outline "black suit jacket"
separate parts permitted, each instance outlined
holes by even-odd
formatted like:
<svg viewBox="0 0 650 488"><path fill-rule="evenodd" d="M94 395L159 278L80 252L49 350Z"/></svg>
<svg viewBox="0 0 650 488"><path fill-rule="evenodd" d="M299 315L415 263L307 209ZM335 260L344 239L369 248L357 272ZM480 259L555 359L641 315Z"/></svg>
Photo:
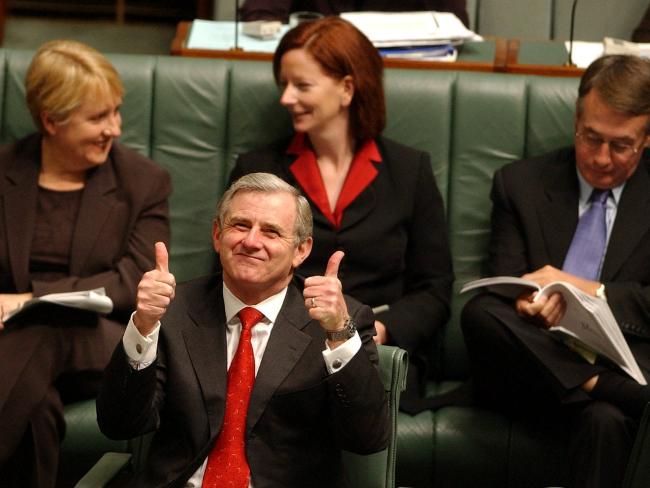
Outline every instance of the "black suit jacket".
<svg viewBox="0 0 650 488"><path fill-rule="evenodd" d="M249 407L246 433L247 455L255 488L278 487L342 487L340 448L364 454L382 449L387 445L390 433L386 396L376 368L377 354L372 338L373 324L371 310L354 302L349 302L349 311L356 319L364 345L349 364L333 375L328 374L322 355L325 336L319 324L308 316L300 290L292 284L274 326L257 375ZM107 369L104 384L97 403L99 424L105 434L113 438L129 438L156 429L146 470L137 476L133 486L181 486L203 462L221 428L223 422L226 391L226 329L221 276L214 276L193 281L179 286L174 300L163 320L155 365L136 372L128 365L123 346L119 345Z"/></svg>
<svg viewBox="0 0 650 488"><path fill-rule="evenodd" d="M434 179L428 154L400 144L389 139L381 137L376 140L383 161L375 165L379 174L344 212L341 228L335 230L315 204L310 201L314 219L314 244L312 252L298 270L303 276L323 275L330 255L338 249L345 251L339 274L345 293L372 307L388 304L391 310L377 314L377 318L385 324L395 345L407 350L411 357L419 356L424 359L428 354L428 346L436 331L447 322L450 314L449 303L453 276L443 202ZM289 168L297 156L286 154L288 142L284 141L276 146L248 153L240 156L230 178L232 182L242 175L258 171L273 173L293 185L300 188Z"/></svg>
<svg viewBox="0 0 650 488"><path fill-rule="evenodd" d="M562 149L543 156L506 165L495 173L491 197L493 202L492 227L489 261L489 274L519 276L548 264L561 269L578 222L578 204L579 190L574 151L572 147ZM620 199L601 274L601 281L605 284L608 302L623 332L627 337L633 352L650 341L650 223L650 154L646 150L636 171L627 181ZM638 363L646 370L650 369L650 360L647 356L635 353Z"/></svg>

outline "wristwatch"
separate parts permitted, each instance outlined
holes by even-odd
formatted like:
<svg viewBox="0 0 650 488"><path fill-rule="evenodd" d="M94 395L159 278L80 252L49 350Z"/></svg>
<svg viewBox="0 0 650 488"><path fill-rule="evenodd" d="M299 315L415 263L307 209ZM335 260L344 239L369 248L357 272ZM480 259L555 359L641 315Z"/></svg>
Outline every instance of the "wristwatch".
<svg viewBox="0 0 650 488"><path fill-rule="evenodd" d="M345 341L349 339L355 335L356 331L356 325L354 321L350 316L345 320L343 328L335 331L326 331L327 339L334 342L339 341Z"/></svg>
<svg viewBox="0 0 650 488"><path fill-rule="evenodd" d="M602 282L596 291L596 297L604 300L607 301L607 297L605 291L605 286Z"/></svg>

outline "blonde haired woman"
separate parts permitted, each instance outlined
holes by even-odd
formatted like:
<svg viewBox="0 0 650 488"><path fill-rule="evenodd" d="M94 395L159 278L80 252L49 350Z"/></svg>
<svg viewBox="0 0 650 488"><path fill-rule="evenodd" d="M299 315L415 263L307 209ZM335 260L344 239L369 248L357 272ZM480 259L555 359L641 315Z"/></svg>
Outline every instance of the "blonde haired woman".
<svg viewBox="0 0 650 488"><path fill-rule="evenodd" d="M171 190L169 175L153 162L116 142L121 133L120 107L124 90L118 74L108 60L93 48L74 41L50 41L36 52L26 75L26 100L38 132L0 149L0 310L3 316L30 298L53 293L104 288L115 307L109 316L52 306L31 311L0 325L0 355L3 365L0 381L0 478L8 486L55 486L59 446L64 431L63 402L95 395L98 379L124 329L129 311L134 308L135 287L142 274L154 265L154 241L169 241L168 196Z"/></svg>

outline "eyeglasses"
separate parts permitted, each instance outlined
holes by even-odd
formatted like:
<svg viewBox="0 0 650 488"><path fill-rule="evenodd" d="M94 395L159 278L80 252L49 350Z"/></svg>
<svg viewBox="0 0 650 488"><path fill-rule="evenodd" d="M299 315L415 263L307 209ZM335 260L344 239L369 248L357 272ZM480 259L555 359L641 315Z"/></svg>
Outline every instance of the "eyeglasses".
<svg viewBox="0 0 650 488"><path fill-rule="evenodd" d="M605 139L596 133L592 132L585 132L577 131L575 135L586 147L593 151L599 151L603 144L605 144L609 147L610 157L622 160L630 159L639 152L642 144L638 147L633 144Z"/></svg>

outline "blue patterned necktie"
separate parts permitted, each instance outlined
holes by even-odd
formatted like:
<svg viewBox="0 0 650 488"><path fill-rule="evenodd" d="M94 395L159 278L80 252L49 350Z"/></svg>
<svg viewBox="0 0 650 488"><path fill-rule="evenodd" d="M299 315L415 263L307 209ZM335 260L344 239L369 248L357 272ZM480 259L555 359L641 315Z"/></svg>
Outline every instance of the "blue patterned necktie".
<svg viewBox="0 0 650 488"><path fill-rule="evenodd" d="M605 253L607 238L606 215L606 205L607 199L610 194L610 190L602 190L594 189L589 200L591 204L580 218L562 269L567 272L591 280L597 280L599 277L601 264Z"/></svg>

